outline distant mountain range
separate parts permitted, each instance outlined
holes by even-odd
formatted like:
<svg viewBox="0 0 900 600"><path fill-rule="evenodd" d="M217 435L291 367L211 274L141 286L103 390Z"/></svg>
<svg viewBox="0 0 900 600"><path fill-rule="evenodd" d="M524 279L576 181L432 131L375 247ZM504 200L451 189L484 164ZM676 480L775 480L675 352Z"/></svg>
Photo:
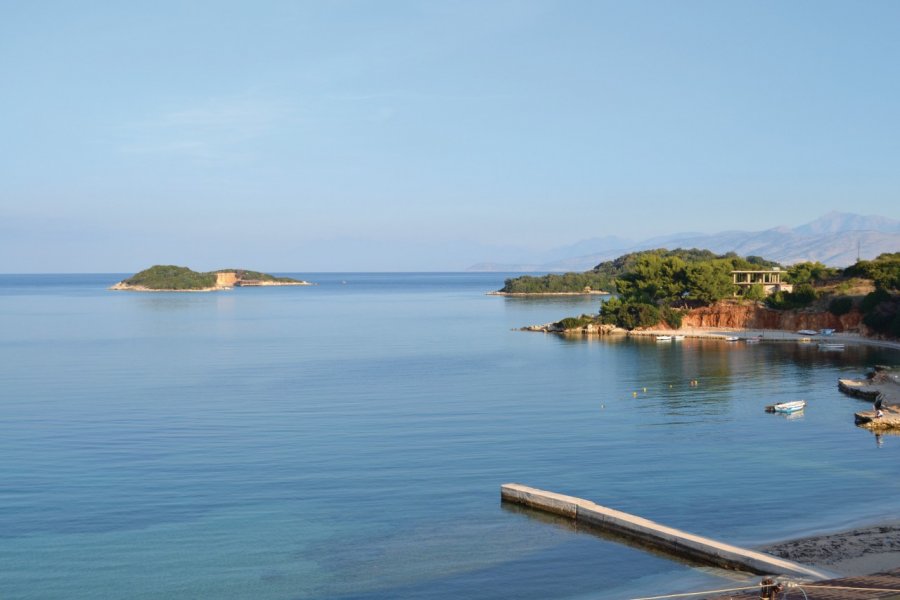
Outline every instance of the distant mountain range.
<svg viewBox="0 0 900 600"><path fill-rule="evenodd" d="M841 267L853 264L858 258L871 259L882 253L900 251L900 220L879 216L867 216L849 213L831 212L818 219L795 228L781 227L755 232L731 231L709 234L693 232L680 233L637 241L611 236L583 240L569 246L554 249L539 257L538 261L515 263L480 263L470 266L468 271L548 271L586 271L604 261L613 259L625 253L655 248L695 248L708 249L717 253L735 252L742 256L755 255L787 265L805 261L818 261L830 266Z"/></svg>

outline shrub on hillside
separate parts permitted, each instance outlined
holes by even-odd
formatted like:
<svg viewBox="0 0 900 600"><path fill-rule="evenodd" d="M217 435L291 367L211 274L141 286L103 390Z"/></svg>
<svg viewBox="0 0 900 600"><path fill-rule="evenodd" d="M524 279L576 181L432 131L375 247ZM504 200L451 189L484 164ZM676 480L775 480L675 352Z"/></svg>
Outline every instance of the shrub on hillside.
<svg viewBox="0 0 900 600"><path fill-rule="evenodd" d="M860 306L860 310L863 314L867 314L871 312L880 304L891 299L890 293L883 288L879 288L865 296L861 302Z"/></svg>
<svg viewBox="0 0 900 600"><path fill-rule="evenodd" d="M831 300L829 304L829 312L838 317L848 313L853 308L853 302L852 298L844 296L838 297Z"/></svg>
<svg viewBox="0 0 900 600"><path fill-rule="evenodd" d="M660 309L660 318L668 324L672 329L678 329L681 327L683 318L682 312L679 311L667 306L665 306Z"/></svg>
<svg viewBox="0 0 900 600"><path fill-rule="evenodd" d="M802 284L797 286L793 292L788 292L778 291L769 296L766 300L766 304L771 308L782 310L788 310L806 307L816 299L817 293L811 285L807 284Z"/></svg>
<svg viewBox="0 0 900 600"><path fill-rule="evenodd" d="M600 315L601 322L631 330L640 327L652 327L660 322L660 311L655 306L648 304L628 301L624 302L617 298L613 298L603 304Z"/></svg>

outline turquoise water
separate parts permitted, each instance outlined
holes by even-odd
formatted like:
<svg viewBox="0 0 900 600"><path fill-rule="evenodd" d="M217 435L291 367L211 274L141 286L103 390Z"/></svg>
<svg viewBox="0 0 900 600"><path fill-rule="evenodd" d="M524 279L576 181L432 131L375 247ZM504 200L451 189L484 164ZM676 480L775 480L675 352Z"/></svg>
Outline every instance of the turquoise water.
<svg viewBox="0 0 900 600"><path fill-rule="evenodd" d="M140 294L105 291L120 275L0 276L0 598L258 598L262 599L525 598L617 598L730 585L716 573L687 566L500 506L499 485L514 481L578 496L728 542L750 545L900 516L900 437L881 439L853 426L852 413L867 405L839 394L836 378L861 374L870 363L900 363L897 352L862 348L826 354L811 346L769 343L752 346L706 341L660 344L647 340L572 340L514 329L597 309L597 299L515 299L483 295L502 284L503 274L298 274L321 285L307 288L238 289L216 294ZM763 405L803 397L810 405L799 419L763 413Z"/></svg>

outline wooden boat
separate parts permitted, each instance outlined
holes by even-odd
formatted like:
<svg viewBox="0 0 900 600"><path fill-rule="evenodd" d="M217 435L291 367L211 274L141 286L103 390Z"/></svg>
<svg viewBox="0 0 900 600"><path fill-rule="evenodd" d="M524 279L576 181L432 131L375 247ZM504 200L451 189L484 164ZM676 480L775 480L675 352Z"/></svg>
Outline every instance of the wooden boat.
<svg viewBox="0 0 900 600"><path fill-rule="evenodd" d="M670 341L672 340L672 336L666 335L657 335L656 337L656 341L659 342L665 342Z"/></svg>
<svg viewBox="0 0 900 600"><path fill-rule="evenodd" d="M766 412L774 413L791 414L803 411L806 405L806 401L802 400L798 400L770 405L765 408Z"/></svg>

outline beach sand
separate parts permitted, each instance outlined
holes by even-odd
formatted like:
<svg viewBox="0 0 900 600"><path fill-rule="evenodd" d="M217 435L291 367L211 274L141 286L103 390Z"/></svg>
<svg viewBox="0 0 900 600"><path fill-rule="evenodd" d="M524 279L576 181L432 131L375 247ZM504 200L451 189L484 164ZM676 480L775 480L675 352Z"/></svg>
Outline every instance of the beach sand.
<svg viewBox="0 0 900 600"><path fill-rule="evenodd" d="M900 521L896 521L857 529L775 543L760 548L758 550L807 565L819 567L846 576L857 576L900 568Z"/></svg>

